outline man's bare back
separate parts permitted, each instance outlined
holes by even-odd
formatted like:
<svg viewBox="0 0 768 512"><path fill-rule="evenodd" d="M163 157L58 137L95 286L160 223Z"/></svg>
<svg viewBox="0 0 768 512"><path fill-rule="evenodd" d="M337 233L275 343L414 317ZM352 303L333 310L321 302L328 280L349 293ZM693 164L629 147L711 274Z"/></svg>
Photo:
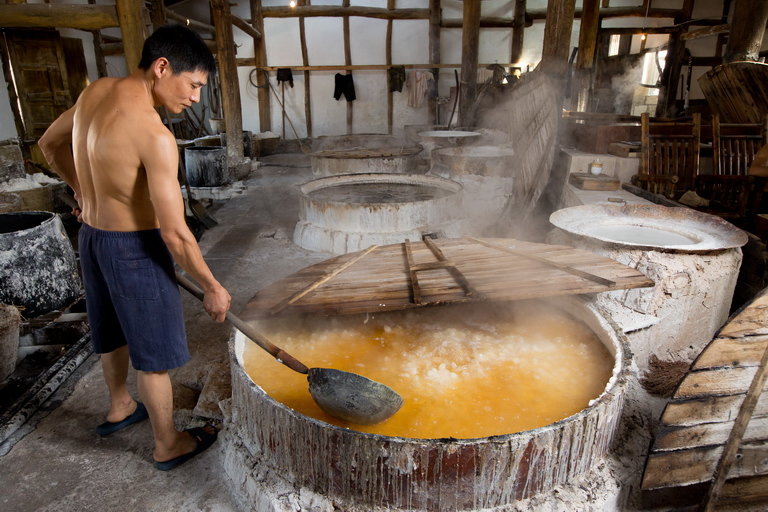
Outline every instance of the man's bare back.
<svg viewBox="0 0 768 512"><path fill-rule="evenodd" d="M159 224L152 204L146 171L141 160L140 153L153 150L150 146L158 143L155 139L172 139L166 143L175 143L171 134L163 125L159 116L152 106L151 97L143 83L129 77L123 79L105 78L94 82L80 97L74 111L73 147L78 180L80 185L79 202L82 209L82 220L88 224L99 229L115 231L133 231L158 228Z"/></svg>

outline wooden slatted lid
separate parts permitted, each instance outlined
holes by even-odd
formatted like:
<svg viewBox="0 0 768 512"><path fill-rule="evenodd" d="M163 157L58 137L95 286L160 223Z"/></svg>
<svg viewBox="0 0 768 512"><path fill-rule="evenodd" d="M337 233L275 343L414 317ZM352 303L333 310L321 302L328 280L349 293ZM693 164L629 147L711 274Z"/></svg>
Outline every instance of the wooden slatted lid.
<svg viewBox="0 0 768 512"><path fill-rule="evenodd" d="M665 408L645 468L642 483L643 502L649 506L684 507L699 506L698 510L712 510L719 505L765 502L768 497L768 416L768 288L732 316L696 359Z"/></svg>
<svg viewBox="0 0 768 512"><path fill-rule="evenodd" d="M242 316L247 319L282 313L347 314L405 309L440 304L488 300L505 301L653 286L653 281L634 269L603 256L575 248L519 241L511 239L476 238L430 240L372 247L364 251L342 255L308 267L260 291L245 308Z"/></svg>

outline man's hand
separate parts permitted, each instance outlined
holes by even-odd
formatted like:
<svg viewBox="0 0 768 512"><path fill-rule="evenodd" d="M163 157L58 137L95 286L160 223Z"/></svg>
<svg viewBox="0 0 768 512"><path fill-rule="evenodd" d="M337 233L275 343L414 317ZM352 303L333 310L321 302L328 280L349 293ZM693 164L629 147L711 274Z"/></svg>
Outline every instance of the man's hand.
<svg viewBox="0 0 768 512"><path fill-rule="evenodd" d="M79 195L77 191L74 191L74 196L75 204L71 205L72 209L71 214L76 217L78 222L82 223L82 210L79 205Z"/></svg>
<svg viewBox="0 0 768 512"><path fill-rule="evenodd" d="M225 288L219 285L217 288L212 291L207 291L204 296L203 305L205 310L214 321L219 322L223 322L226 318L226 313L229 309L231 304L231 296Z"/></svg>

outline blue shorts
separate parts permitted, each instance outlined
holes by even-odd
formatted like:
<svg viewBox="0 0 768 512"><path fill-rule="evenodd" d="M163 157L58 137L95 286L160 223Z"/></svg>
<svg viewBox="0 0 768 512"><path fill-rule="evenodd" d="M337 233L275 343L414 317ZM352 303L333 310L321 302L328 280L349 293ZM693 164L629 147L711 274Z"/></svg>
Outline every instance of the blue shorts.
<svg viewBox="0 0 768 512"><path fill-rule="evenodd" d="M133 367L141 371L166 371L181 366L190 360L184 326L183 313L178 285L175 277L173 260L157 229L131 232L104 231L82 223L79 232L78 244L86 294L86 303L94 351L100 354L111 352L127 344Z"/></svg>

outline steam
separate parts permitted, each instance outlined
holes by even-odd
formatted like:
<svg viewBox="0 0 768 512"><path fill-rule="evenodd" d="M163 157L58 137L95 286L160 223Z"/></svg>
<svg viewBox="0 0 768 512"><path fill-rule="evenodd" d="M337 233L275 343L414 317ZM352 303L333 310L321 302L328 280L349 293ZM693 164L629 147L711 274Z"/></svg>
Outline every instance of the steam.
<svg viewBox="0 0 768 512"><path fill-rule="evenodd" d="M641 81L643 68L643 59L636 61L634 65L627 67L623 73L612 78L611 85L614 96L613 101L613 108L615 113L620 114L630 114L631 112L634 94Z"/></svg>

